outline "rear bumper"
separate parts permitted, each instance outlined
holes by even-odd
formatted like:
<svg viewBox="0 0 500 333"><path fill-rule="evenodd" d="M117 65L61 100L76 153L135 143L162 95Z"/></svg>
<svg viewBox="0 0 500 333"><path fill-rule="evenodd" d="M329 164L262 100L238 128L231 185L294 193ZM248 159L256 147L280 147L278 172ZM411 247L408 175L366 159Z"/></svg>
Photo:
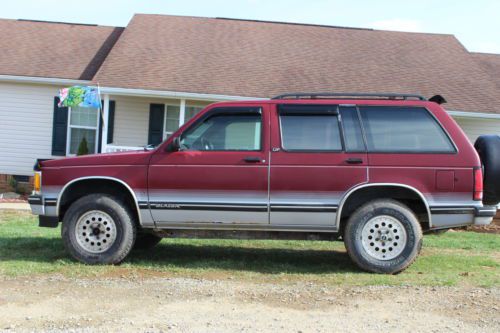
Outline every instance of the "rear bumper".
<svg viewBox="0 0 500 333"><path fill-rule="evenodd" d="M495 206L485 206L483 207L477 207L475 208L474 221L474 225L487 225L491 223L493 219L497 212L497 207Z"/></svg>

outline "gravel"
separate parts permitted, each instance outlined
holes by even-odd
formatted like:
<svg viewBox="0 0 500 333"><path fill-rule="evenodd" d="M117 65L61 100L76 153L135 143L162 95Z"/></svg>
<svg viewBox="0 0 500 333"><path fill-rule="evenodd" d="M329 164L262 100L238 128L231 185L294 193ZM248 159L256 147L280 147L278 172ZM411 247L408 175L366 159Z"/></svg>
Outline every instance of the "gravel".
<svg viewBox="0 0 500 333"><path fill-rule="evenodd" d="M58 276L25 279L4 278L0 283L0 331L11 332L111 332L115 331L128 332L326 332L334 331L387 332L500 332L500 319L498 307L500 299L500 288L487 289L462 287L394 287L382 286L346 287L307 283L254 283L232 279L217 280L184 278L129 278L75 279Z"/></svg>

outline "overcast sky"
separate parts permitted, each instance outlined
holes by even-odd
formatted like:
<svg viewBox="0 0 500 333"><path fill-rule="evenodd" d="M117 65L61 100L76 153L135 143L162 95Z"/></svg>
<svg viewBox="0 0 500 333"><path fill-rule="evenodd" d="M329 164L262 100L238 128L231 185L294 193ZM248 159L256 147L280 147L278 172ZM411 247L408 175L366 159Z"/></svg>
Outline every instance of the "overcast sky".
<svg viewBox="0 0 500 333"><path fill-rule="evenodd" d="M455 34L469 51L500 53L500 0L420 0L416 1L400 0L247 0L183 0L179 1L167 0L84 0L80 1L70 0L3 0L0 9L0 18L27 19L99 24L103 25L126 26L134 13L149 13L179 15L254 19L358 27L405 31Z"/></svg>

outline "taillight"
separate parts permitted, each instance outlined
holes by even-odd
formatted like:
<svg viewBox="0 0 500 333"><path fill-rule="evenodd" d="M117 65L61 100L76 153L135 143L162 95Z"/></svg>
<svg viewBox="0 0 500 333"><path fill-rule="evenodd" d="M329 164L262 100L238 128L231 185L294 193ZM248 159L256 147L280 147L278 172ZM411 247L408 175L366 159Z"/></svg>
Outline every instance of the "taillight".
<svg viewBox="0 0 500 333"><path fill-rule="evenodd" d="M480 201L482 201L483 197L483 177L482 168L478 167L479 168L474 168L474 187L473 200Z"/></svg>

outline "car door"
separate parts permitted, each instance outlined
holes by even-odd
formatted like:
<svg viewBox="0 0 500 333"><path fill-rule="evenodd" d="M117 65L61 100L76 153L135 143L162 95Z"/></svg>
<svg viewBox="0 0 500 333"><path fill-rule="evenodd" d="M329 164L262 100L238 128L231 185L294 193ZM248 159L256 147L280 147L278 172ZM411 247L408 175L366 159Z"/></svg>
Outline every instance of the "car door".
<svg viewBox="0 0 500 333"><path fill-rule="evenodd" d="M312 226L334 227L340 199L348 190L359 184L367 182L367 158L365 145L356 108L325 104L312 105L308 104L284 104L271 106L272 124L270 178L270 224L275 225L292 225L305 228Z"/></svg>
<svg viewBox="0 0 500 333"><path fill-rule="evenodd" d="M176 151L159 151L154 155L150 164L148 181L149 204L153 218L157 226L162 226L180 223L217 223L268 224L268 179L269 123L265 105L259 106L249 106L234 106L216 107L204 112L190 125L174 136L179 138L180 149Z"/></svg>

